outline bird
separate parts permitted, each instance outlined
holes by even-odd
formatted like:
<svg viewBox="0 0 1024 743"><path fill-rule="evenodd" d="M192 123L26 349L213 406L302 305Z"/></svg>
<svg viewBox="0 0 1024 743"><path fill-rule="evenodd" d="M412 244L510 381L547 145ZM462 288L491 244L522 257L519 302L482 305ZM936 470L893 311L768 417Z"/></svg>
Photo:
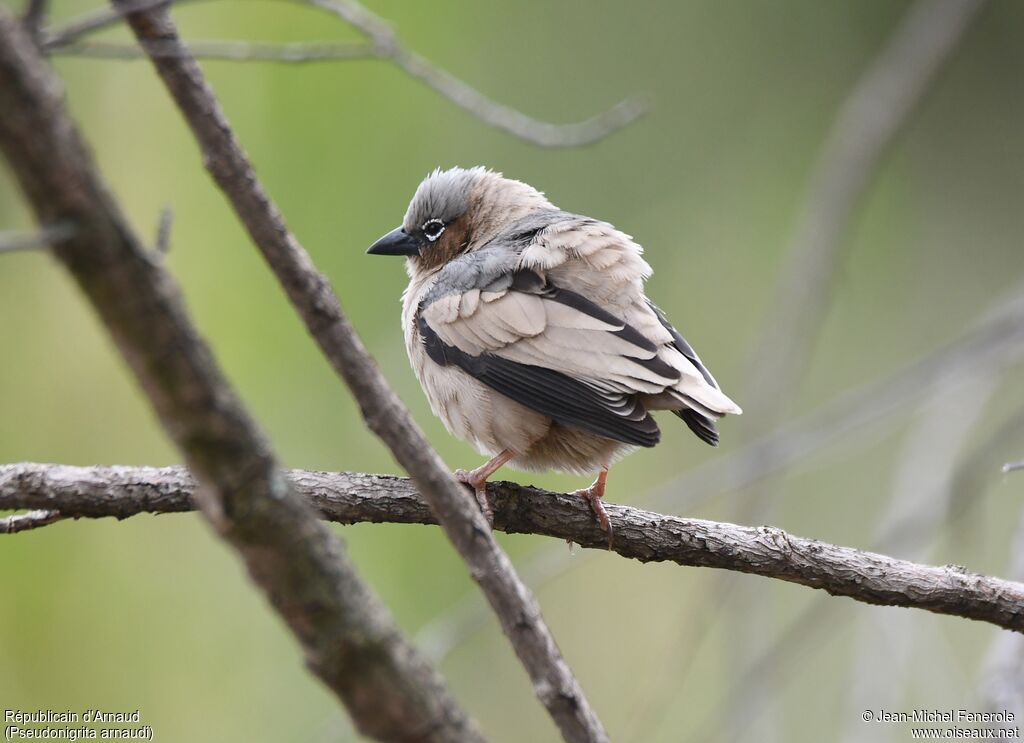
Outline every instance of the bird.
<svg viewBox="0 0 1024 743"><path fill-rule="evenodd" d="M432 410L452 435L469 443L489 460L473 470L455 470L456 478L473 489L483 514L493 527L493 515L485 495L486 480L505 464L520 470L597 474L592 485L573 492L587 500L612 549L614 532L603 503L609 467L632 450L658 445L661 433L651 411L671 411L700 439L715 447L720 440L715 421L728 414L740 415L742 409L726 395L691 346L643 291L652 271L639 244L607 222L561 210L532 186L481 166L433 170L417 187L400 225L370 245L368 254L405 257L409 282L402 296L401 322L408 358Z"/></svg>

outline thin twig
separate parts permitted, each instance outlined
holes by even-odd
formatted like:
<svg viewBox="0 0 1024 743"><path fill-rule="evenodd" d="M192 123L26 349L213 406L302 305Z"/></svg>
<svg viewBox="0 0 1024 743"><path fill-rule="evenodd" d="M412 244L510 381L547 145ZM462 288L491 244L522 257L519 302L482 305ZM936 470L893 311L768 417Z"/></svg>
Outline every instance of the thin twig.
<svg viewBox="0 0 1024 743"><path fill-rule="evenodd" d="M368 427L383 440L401 466L414 478L448 536L489 601L541 701L567 741L606 741L607 735L545 624L535 597L516 574L511 562L497 543L473 498L449 471L390 387L342 312L328 281L318 272L308 254L287 227L281 215L262 186L195 60L184 57L154 58L153 63L196 138L210 174L226 196L327 359L354 394ZM127 14L127 20L141 43L157 38L167 43L178 41L176 30L166 10Z"/></svg>
<svg viewBox="0 0 1024 743"><path fill-rule="evenodd" d="M871 604L908 607L984 621L1015 631L1024 631L1024 584L974 574L959 566L936 567L802 538L772 527L752 527L666 515L608 503L607 509L616 534L614 552L641 562L673 562L680 565L718 568L788 581ZM125 518L142 513L191 511L196 485L184 467L82 467L25 463L0 466L0 508L41 508L59 510L64 516ZM411 480L394 476L290 470L286 474L293 487L326 519L345 524L364 522L437 524L436 517ZM529 533L570 540L586 548L607 551L607 537L585 502L577 497L506 482L489 484L487 493L495 514L495 528L509 533Z"/></svg>
<svg viewBox="0 0 1024 743"><path fill-rule="evenodd" d="M126 13L136 10L141 11L169 5L173 2L178 5L190 0L128 0L119 7L105 7L89 12L57 29L47 29L43 36L43 48L49 53L56 49L72 44L83 37L121 23Z"/></svg>
<svg viewBox="0 0 1024 743"><path fill-rule="evenodd" d="M154 251L160 255L166 255L170 247L170 236L173 219L173 212L169 206L164 206L161 210L158 221L153 247Z"/></svg>
<svg viewBox="0 0 1024 743"><path fill-rule="evenodd" d="M7 516L0 519L0 534L12 534L35 529L52 524L65 518L61 513L55 510L33 510L26 513Z"/></svg>
<svg viewBox="0 0 1024 743"><path fill-rule="evenodd" d="M183 47L178 44L164 44L157 41L149 42L145 51L137 45L98 41L81 41L56 47L50 53L55 55L105 59L144 59L148 56L163 57L178 56L183 53L197 59L244 62L267 62L297 64L317 62L330 62L380 58L380 54L373 45L360 42L347 43L329 42L267 43L226 40L191 41Z"/></svg>
<svg viewBox="0 0 1024 743"><path fill-rule="evenodd" d="M1008 473L1013 471L1024 470L1024 460L1019 462L1015 462L1004 464L1002 468L1003 474Z"/></svg>
<svg viewBox="0 0 1024 743"><path fill-rule="evenodd" d="M18 22L0 4L0 147L37 218L41 223L71 222L77 232L53 251L90 302L150 400L163 427L202 484L196 498L207 520L243 559L251 575L300 642L308 666L346 706L363 735L386 741L430 740L437 743L478 742L483 738L452 698L436 669L407 641L383 605L361 580L337 540L291 487L264 438L228 384L190 320L175 283L128 226L64 106L62 87Z"/></svg>
<svg viewBox="0 0 1024 743"><path fill-rule="evenodd" d="M36 232L0 232L0 253L45 249L49 249L57 242L70 238L74 232L74 228L71 224L61 223L45 227Z"/></svg>
<svg viewBox="0 0 1024 743"><path fill-rule="evenodd" d="M326 11L364 34L370 41L369 45L335 45L317 50L276 47L270 48L238 42L197 42L193 44L198 56L221 59L290 62L322 61L332 59L376 58L388 60L482 122L541 147L576 147L591 144L634 122L646 113L649 107L646 101L638 97L629 98L590 118L576 123L556 124L536 119L490 98L432 62L402 45L386 22L353 0L288 0ZM120 5L112 9L90 14L46 35L43 46L51 53L79 41L82 37L120 22L126 13L170 6L172 0L119 0ZM117 57L134 55L118 45L79 45L72 48L89 56ZM158 41L152 56L177 56L186 52Z"/></svg>
<svg viewBox="0 0 1024 743"><path fill-rule="evenodd" d="M977 493L986 491L1000 470L1006 475L1006 465L999 467L999 462L1004 455L1002 447L1007 447L1024 440L1024 406L1020 406L996 425L988 428L983 435L978 437L971 453L959 463L950 488L950 505L947 511L947 518L951 521L970 508L977 499Z"/></svg>
<svg viewBox="0 0 1024 743"><path fill-rule="evenodd" d="M517 110L494 101L429 60L401 45L386 22L353 0L305 0L310 4L328 11L364 33L377 47L379 52L411 76L419 80L458 106L486 124L540 146L551 147L573 147L591 144L630 124L647 112L648 104L639 98L630 98L587 120L572 124L554 124L537 120Z"/></svg>

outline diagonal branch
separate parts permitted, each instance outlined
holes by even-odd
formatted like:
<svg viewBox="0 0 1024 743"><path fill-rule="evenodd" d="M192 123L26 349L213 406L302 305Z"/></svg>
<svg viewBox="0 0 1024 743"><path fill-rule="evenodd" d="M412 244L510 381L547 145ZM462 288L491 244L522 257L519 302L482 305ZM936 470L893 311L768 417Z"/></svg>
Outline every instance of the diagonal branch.
<svg viewBox="0 0 1024 743"><path fill-rule="evenodd" d="M758 575L803 585L870 604L907 607L987 622L1024 633L1024 584L975 574L960 566L936 567L794 536L773 527L756 527L670 516L608 503L607 509L616 533L614 550L622 556L644 562L672 562L687 566L709 567ZM195 484L184 467L78 467L42 464L0 465L0 507L56 510L66 517L128 517L141 513L167 513L193 510ZM363 522L436 524L436 519L411 480L394 476L293 470L286 473L296 492L305 497L325 519L344 524ZM495 513L495 528L510 533L529 533L570 540L588 548L607 549L607 538L583 500L572 496L506 482L488 484L488 495Z"/></svg>
<svg viewBox="0 0 1024 743"><path fill-rule="evenodd" d="M403 636L384 607L360 579L338 543L291 486L277 464L272 451L222 375L212 355L192 325L173 280L133 234L101 178L63 104L61 86L19 23L0 5L0 145L40 224L74 223L75 232L55 243L53 251L93 306L149 398L167 434L179 448L200 483L195 496L206 518L241 555L250 573L300 642L310 669L344 702L360 730L367 736L386 741L430 740L438 743L481 741L479 733L451 698L440 675Z"/></svg>
<svg viewBox="0 0 1024 743"><path fill-rule="evenodd" d="M280 213L263 188L196 62L186 56L153 58L153 64L195 135L209 172L228 199L326 358L353 393L368 427L383 440L399 463L411 476L487 598L532 683L535 694L545 707L567 741L605 741L607 736L542 617L538 603L495 540L473 498L453 477L390 387L347 320L327 280L316 269L310 257L285 224ZM180 43L175 28L165 9L130 14L126 18L140 42Z"/></svg>

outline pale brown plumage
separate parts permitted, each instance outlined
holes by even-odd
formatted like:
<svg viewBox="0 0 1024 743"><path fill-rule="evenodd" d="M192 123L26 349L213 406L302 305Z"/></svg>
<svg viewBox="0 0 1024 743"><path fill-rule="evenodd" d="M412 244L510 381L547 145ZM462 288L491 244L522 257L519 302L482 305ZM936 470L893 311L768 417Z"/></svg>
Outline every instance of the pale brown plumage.
<svg viewBox="0 0 1024 743"><path fill-rule="evenodd" d="M606 223L560 211L535 189L482 168L434 171L418 187L401 226L376 242L369 253L406 255L410 283L403 296L402 322L409 359L434 411L453 435L465 440L493 460L461 477L473 486L481 500L484 480L504 463L523 469L601 473L594 485L578 493L588 498L611 538L611 529L600 503L608 465L637 446L654 446L660 434L649 410L672 410L707 443L717 444L716 418L742 412L723 392L683 338L644 294L643 282L652 272L633 239Z"/></svg>

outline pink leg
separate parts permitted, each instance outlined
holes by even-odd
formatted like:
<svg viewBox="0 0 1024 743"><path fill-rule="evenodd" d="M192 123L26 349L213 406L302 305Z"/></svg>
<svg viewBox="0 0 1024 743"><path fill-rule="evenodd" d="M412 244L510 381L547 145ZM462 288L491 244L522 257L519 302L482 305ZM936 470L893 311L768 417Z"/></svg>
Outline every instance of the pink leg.
<svg viewBox="0 0 1024 743"><path fill-rule="evenodd" d="M481 510L489 525L493 526L493 513L486 496L486 481L491 475L515 456L511 450L505 449L486 463L470 471L458 469L453 473L459 481L472 487Z"/></svg>
<svg viewBox="0 0 1024 743"><path fill-rule="evenodd" d="M613 546L613 530L601 499L604 495L608 470L608 466L604 465L593 484L587 488L574 491L572 494L586 498L602 529L608 534L608 549L611 550Z"/></svg>

